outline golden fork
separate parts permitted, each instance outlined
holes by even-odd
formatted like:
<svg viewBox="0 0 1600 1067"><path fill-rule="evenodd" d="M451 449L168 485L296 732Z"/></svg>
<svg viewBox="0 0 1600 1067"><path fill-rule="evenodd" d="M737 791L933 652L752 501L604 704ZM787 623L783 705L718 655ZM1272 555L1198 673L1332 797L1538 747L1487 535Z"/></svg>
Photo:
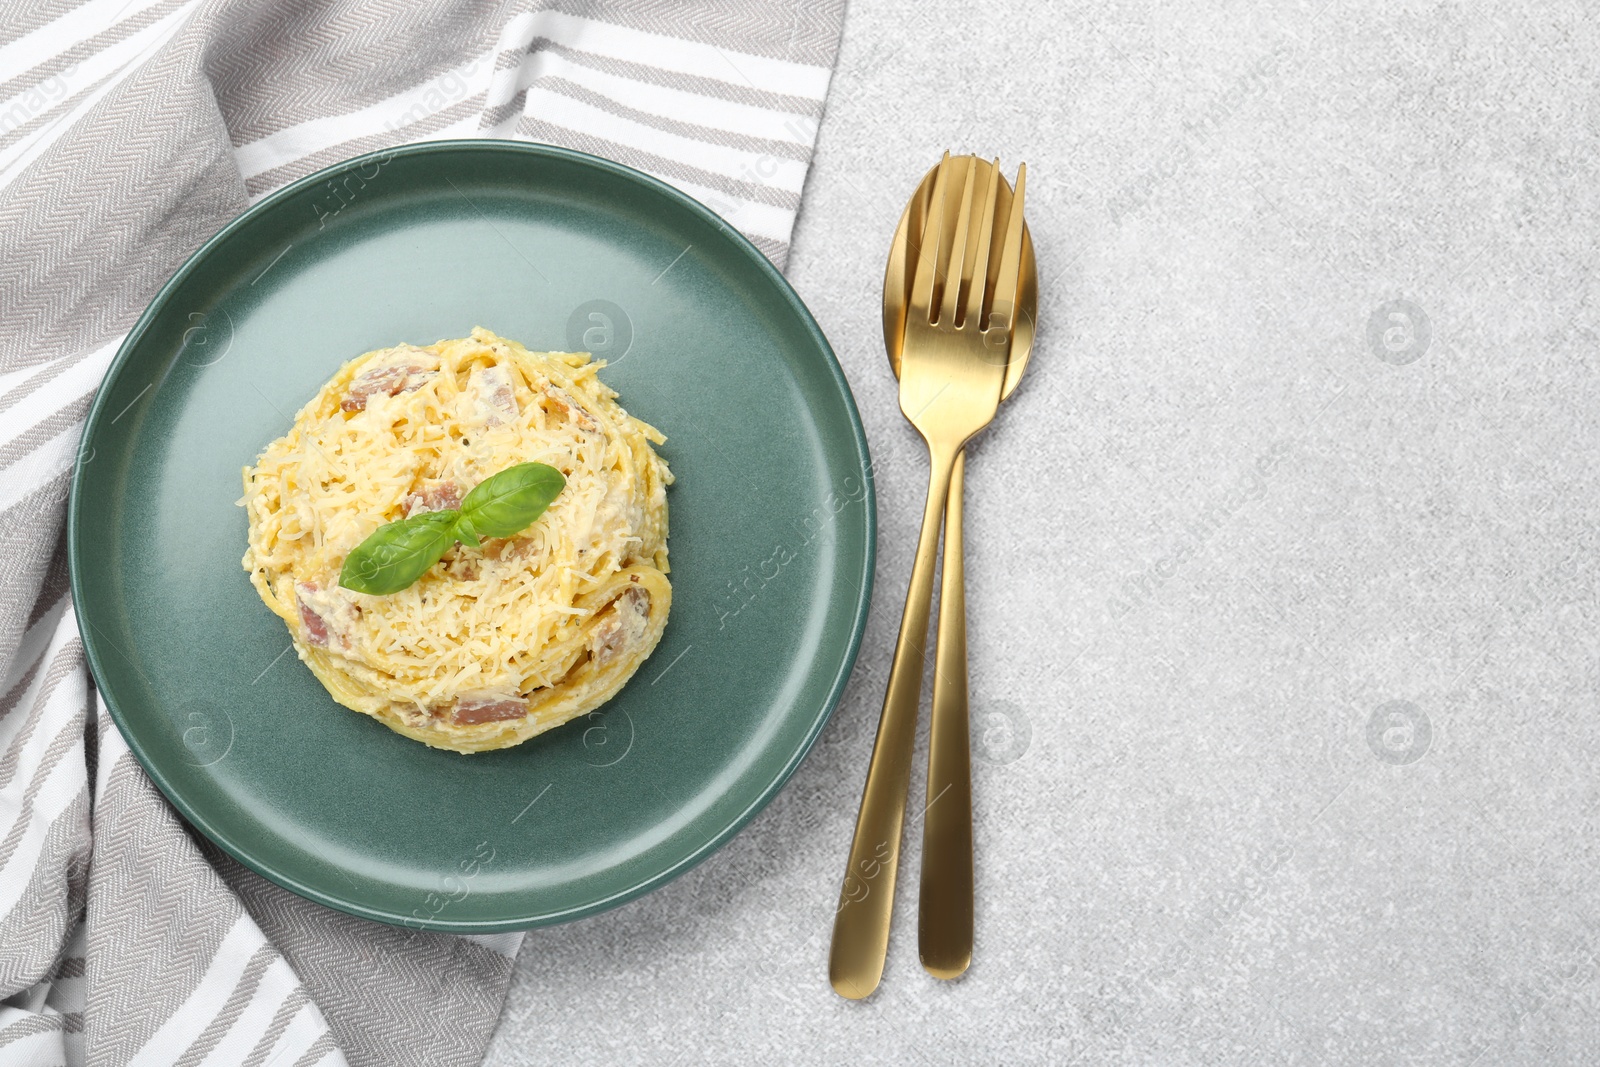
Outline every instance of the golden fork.
<svg viewBox="0 0 1600 1067"><path fill-rule="evenodd" d="M972 957L974 883L962 524L964 452L954 467L946 506L930 742L919 900L919 953L925 969L947 980L963 974ZM991 248L992 278L1017 278L1014 290L996 284L986 341L1007 360L1002 402L1016 390L1031 353L1037 307L1037 269L1032 242L1024 221L1026 165L1019 168L1015 193L999 173L998 164L976 159L972 166L993 171L997 187L996 220L1005 226L1006 241ZM908 294L912 286L913 248L920 248L928 228L933 186L939 166L930 169L909 201L895 233L884 281L884 339L892 368L899 376ZM947 202L945 224L953 228L957 203ZM964 257L968 285L974 255ZM977 234L969 231L969 251L976 244Z"/></svg>
<svg viewBox="0 0 1600 1067"><path fill-rule="evenodd" d="M995 309L1016 304L1017 276L994 278L994 297L989 294L992 243L996 214L998 169L981 168L973 157L951 162L947 152L934 179L928 235L918 254L903 337L900 377L901 410L926 440L930 455L929 491L897 646L836 916L830 958L830 981L837 992L854 1000L869 995L880 982L885 958L909 782L940 525L954 470L966 442L989 423L997 410L1006 373L1006 349L997 352L987 329ZM952 232L945 212L952 184L961 182L960 206Z"/></svg>

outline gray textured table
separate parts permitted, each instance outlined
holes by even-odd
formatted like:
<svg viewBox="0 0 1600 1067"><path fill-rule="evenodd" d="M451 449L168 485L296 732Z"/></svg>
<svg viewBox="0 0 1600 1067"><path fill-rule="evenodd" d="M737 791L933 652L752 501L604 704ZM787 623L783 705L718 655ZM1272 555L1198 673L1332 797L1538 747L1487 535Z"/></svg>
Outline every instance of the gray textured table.
<svg viewBox="0 0 1600 1067"><path fill-rule="evenodd" d="M1600 482L1594 234L1600 230L1600 18L1577 4L1321 4L940 3L877 0L852 8L789 273L836 346L866 419L880 488L879 590L854 681L822 741L785 792L728 848L663 890L608 914L528 936L489 1064L551 1063L1574 1063L1600 1059L1596 533ZM969 477L968 577L977 763L978 941L973 969L958 983L935 982L916 963L914 834L883 988L864 1004L839 1000L825 982L826 939L904 592L927 469L920 444L898 413L877 326L882 257L903 198L945 146L1030 162L1029 213L1042 270L1041 337L1029 378L973 454Z"/></svg>

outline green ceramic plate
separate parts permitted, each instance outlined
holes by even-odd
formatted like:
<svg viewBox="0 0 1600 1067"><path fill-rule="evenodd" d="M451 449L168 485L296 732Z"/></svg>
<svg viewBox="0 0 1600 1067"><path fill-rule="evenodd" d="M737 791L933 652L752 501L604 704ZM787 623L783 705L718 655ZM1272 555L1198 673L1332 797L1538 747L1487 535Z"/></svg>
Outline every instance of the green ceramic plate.
<svg viewBox="0 0 1600 1067"><path fill-rule="evenodd" d="M817 737L844 687L863 629L873 573L875 514L864 435L848 387L826 340L799 299L763 256L707 208L642 173L582 154L520 143L464 141L425 144L353 160L288 186L251 208L201 248L162 290L129 335L93 405L74 482L69 526L72 584L91 666L118 726L153 780L200 831L256 871L303 896L361 916L426 928L486 932L570 920L623 902L677 875L722 845L778 791ZM612 361L603 374L628 408L670 437L662 451L679 479L669 493L674 604L663 642L624 691L603 709L509 751L468 756L428 749L335 704L288 648L286 629L259 601L240 566L246 535L239 473L345 359L376 347L465 335L476 324L544 350L586 348Z"/></svg>

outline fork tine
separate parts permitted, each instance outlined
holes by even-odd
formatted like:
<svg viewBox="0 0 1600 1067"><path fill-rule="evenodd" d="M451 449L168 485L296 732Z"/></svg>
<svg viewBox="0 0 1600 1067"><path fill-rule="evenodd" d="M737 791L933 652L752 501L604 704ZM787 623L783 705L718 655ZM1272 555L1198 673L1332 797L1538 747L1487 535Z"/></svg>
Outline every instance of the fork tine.
<svg viewBox="0 0 1600 1067"><path fill-rule="evenodd" d="M956 308L958 312L964 308L963 298L960 294L968 291L974 263L975 244L978 238L980 228L973 221L967 224L960 275L955 279L958 289ZM974 201L980 201L983 195L983 185L977 185L974 189ZM972 173L975 180L979 177L979 169L974 169ZM981 161L971 164L974 168L981 168ZM963 200L963 209L967 206Z"/></svg>
<svg viewBox="0 0 1600 1067"><path fill-rule="evenodd" d="M989 322L989 326L1004 326L1009 334L1015 324L1018 289L1020 283L1026 163L1019 165L1016 184L1008 214L1005 237Z"/></svg>
<svg viewBox="0 0 1600 1067"><path fill-rule="evenodd" d="M968 156L959 216L946 269L942 272L944 280L940 314L936 321L947 326L955 325L965 257L967 250L977 160L975 156Z"/></svg>
<svg viewBox="0 0 1600 1067"><path fill-rule="evenodd" d="M949 151L946 151L938 167L929 203L928 224L921 236L912 288L909 317L914 315L924 322L933 322L933 290L943 232Z"/></svg>
<svg viewBox="0 0 1600 1067"><path fill-rule="evenodd" d="M1000 178L999 161L996 157L986 176L984 204L976 234L977 248L972 257L972 271L968 299L961 327L973 326L981 330L985 325L982 314L988 279L988 271L993 233L996 219L997 191Z"/></svg>

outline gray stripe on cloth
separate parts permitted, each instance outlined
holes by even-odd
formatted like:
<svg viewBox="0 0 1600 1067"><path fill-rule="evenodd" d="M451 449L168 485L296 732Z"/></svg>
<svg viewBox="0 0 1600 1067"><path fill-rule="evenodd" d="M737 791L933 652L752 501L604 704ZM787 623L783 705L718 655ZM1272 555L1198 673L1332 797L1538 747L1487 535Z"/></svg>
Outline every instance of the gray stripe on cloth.
<svg viewBox="0 0 1600 1067"><path fill-rule="evenodd" d="M3 30L0 34L0 44L11 43L69 14L83 4L84 0L34 0L34 2L13 4L8 11Z"/></svg>
<svg viewBox="0 0 1600 1067"><path fill-rule="evenodd" d="M35 865L17 906L0 919L0 943L7 947L0 955L0 1000L50 977L66 977L56 965L59 949L83 905L90 857L89 794L86 786L51 824L43 844L41 860Z"/></svg>
<svg viewBox="0 0 1600 1067"><path fill-rule="evenodd" d="M716 0L557 0L552 6L567 13L745 53L811 65L832 66L844 13L844 0L787 0L783 3L730 2Z"/></svg>
<svg viewBox="0 0 1600 1067"><path fill-rule="evenodd" d="M401 130L371 133L327 147L246 179L246 189L253 197L345 159L401 144L424 137L480 111L484 96L480 93L419 120Z"/></svg>
<svg viewBox="0 0 1600 1067"><path fill-rule="evenodd" d="M682 137L762 155L777 156L803 162L810 157L810 146L735 133L679 120L626 106L605 95L561 77L555 76L538 79L537 86L569 97L614 115Z"/></svg>
<svg viewBox="0 0 1600 1067"><path fill-rule="evenodd" d="M295 1061L294 1067L311 1067L326 1058L335 1048L332 1036L325 1032L310 1046L304 1054Z"/></svg>
<svg viewBox="0 0 1600 1067"><path fill-rule="evenodd" d="M0 371L29 367L100 344L126 329L176 264L244 206L245 198L222 118L199 67L205 52L206 19L196 16L142 67L114 88L0 195L0 302L8 307L7 329L0 335Z"/></svg>
<svg viewBox="0 0 1600 1067"><path fill-rule="evenodd" d="M92 350L85 350L75 355L49 363L39 368L36 372L14 387L0 396L0 413L3 413L87 358L92 354Z"/></svg>
<svg viewBox="0 0 1600 1067"><path fill-rule="evenodd" d="M0 471L23 459L66 430L83 422L94 394L90 392L72 401L64 407L60 408L13 439L0 446Z"/></svg>
<svg viewBox="0 0 1600 1067"><path fill-rule="evenodd" d="M512 49L501 53L496 62L498 70L520 67L528 55L546 50L581 65L622 78L768 110L812 117L821 116L823 101L808 97L759 90L749 85L682 73L575 49L543 37L535 37L526 50Z"/></svg>
<svg viewBox="0 0 1600 1067"><path fill-rule="evenodd" d="M7 832L0 840L0 868L10 863L21 841L33 820L38 795L56 767L67 753L82 742L82 726L78 716L69 716L65 722L58 724L61 728L51 739L32 772ZM82 787L86 798L88 785L86 775ZM41 862L48 863L50 858L46 856Z"/></svg>
<svg viewBox="0 0 1600 1067"><path fill-rule="evenodd" d="M33 608L50 567L52 532L59 529L64 515L70 472L64 470L0 513L0 670L4 667L14 653L30 618L34 615Z"/></svg>
<svg viewBox="0 0 1600 1067"><path fill-rule="evenodd" d="M64 100L53 107L28 115L26 109L13 108L11 113L0 114L0 149L7 148L40 130L47 130L65 120L68 115L94 93L119 76L120 70L108 71L91 83L81 85ZM19 122L8 123L7 119L16 118L19 109L23 116Z"/></svg>
<svg viewBox="0 0 1600 1067"><path fill-rule="evenodd" d="M27 717L0 760L0 790L9 785L17 770L22 750L26 747L34 732L44 720L52 700L62 681L70 677L79 678L83 663L82 641L75 637L65 644L53 657L26 712ZM3 866L4 851L0 849L0 866ZM64 720L56 725L66 725Z"/></svg>
<svg viewBox="0 0 1600 1067"><path fill-rule="evenodd" d="M226 117L231 142L240 146L312 119L349 114L442 78L492 49L499 30L494 16L502 0L472 0L446 5L419 4L411 0L323 0L311 3L248 4L234 0L217 6L217 11L247 16L228 33L209 39L206 70L216 91L215 105Z"/></svg>
<svg viewBox="0 0 1600 1067"><path fill-rule="evenodd" d="M302 987L297 987L279 1006L265 1031L240 1067L261 1067L281 1036L293 1019L310 999Z"/></svg>
<svg viewBox="0 0 1600 1067"><path fill-rule="evenodd" d="M19 1018L0 1029L0 1048L24 1039L46 1033L65 1031L64 1017L60 1015L37 1013Z"/></svg>
<svg viewBox="0 0 1600 1067"><path fill-rule="evenodd" d="M790 245L785 242L781 242L758 235L747 235L747 239L772 262L781 270L785 264Z"/></svg>
<svg viewBox="0 0 1600 1067"><path fill-rule="evenodd" d="M480 131L495 129L504 123L521 115L525 109L527 91L520 88L511 99L503 103L486 109L481 117L479 127Z"/></svg>
<svg viewBox="0 0 1600 1067"><path fill-rule="evenodd" d="M431 1017L449 1019L497 1016L511 973L513 961L475 942L452 935L384 925L337 912L323 910L316 925L303 922L303 901L245 868L207 841L200 845L266 935L301 978L344 1049L361 1049L373 1064L412 1062L467 1067L481 1060L490 1034L485 1030L480 1042L469 1044L450 1028L417 1028L417 1004L427 1004ZM441 983L440 974L470 974L473 980Z"/></svg>
<svg viewBox="0 0 1600 1067"><path fill-rule="evenodd" d="M41 652L39 656L31 662L21 678L0 696L0 720L4 719L11 711L15 709L45 661L47 653ZM25 723L21 730L26 731L31 730L33 723ZM13 741L19 740L25 744L25 739L20 734ZM36 704L30 703L29 708L36 710ZM0 767L3 767L3 760L0 760ZM5 758L9 758L8 752Z"/></svg>
<svg viewBox="0 0 1600 1067"><path fill-rule="evenodd" d="M95 846L87 911L89 953L85 977L92 994L86 1012L86 1048L90 1062L123 1063L130 1059L194 992L225 936L242 916L242 908L214 871L192 846L185 846L186 833L130 753L123 755L109 770L92 819Z"/></svg>
<svg viewBox="0 0 1600 1067"><path fill-rule="evenodd" d="M518 124L518 133L533 139L606 157L658 176L694 183L739 199L794 211L799 208L798 194L758 183L734 179L649 152L526 115Z"/></svg>
<svg viewBox="0 0 1600 1067"><path fill-rule="evenodd" d="M17 73L15 77L0 82L0 99L8 99L15 94L28 88L41 85L77 64L126 39L170 14L189 0L163 0L163 2L135 13L62 52L42 58L34 67Z"/></svg>
<svg viewBox="0 0 1600 1067"><path fill-rule="evenodd" d="M69 590L70 576L66 537L64 529L58 538L54 551L50 557L32 610L25 624L26 629L36 625L57 606Z"/></svg>
<svg viewBox="0 0 1600 1067"><path fill-rule="evenodd" d="M255 994L262 976L270 965L281 957L269 943L263 943L252 955L233 990L222 1008L172 1067L194 1067L207 1057L237 1020Z"/></svg>

